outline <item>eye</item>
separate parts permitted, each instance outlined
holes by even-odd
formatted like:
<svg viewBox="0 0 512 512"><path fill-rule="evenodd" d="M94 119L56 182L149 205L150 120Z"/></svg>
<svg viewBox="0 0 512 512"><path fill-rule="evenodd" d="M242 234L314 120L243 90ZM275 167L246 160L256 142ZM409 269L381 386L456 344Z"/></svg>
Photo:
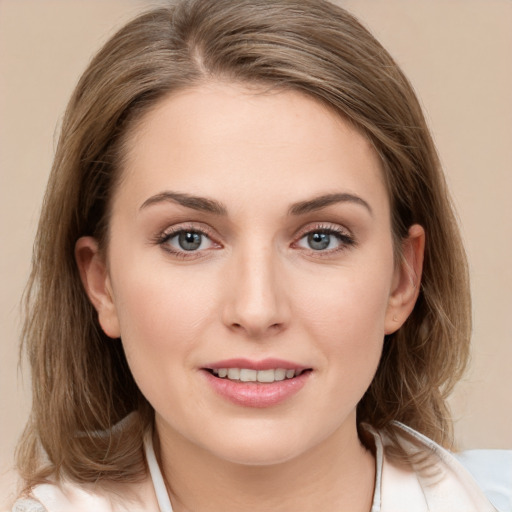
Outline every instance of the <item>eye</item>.
<svg viewBox="0 0 512 512"><path fill-rule="evenodd" d="M154 237L153 242L168 253L177 258L196 258L201 256L205 256L210 249L217 249L222 247L210 233L211 229L207 226L183 225L172 226Z"/></svg>
<svg viewBox="0 0 512 512"><path fill-rule="evenodd" d="M327 249L332 248L333 242L339 241L336 239L329 233L315 232L317 233L311 233L305 236L308 247L314 250L323 250Z"/></svg>
<svg viewBox="0 0 512 512"><path fill-rule="evenodd" d="M318 252L328 252L340 250L355 244L355 243L352 237L340 229L331 227L327 228L324 227L320 228L318 227L303 234L296 243L298 247Z"/></svg>
<svg viewBox="0 0 512 512"><path fill-rule="evenodd" d="M180 251L192 252L207 249L212 247L213 243L206 234L198 231L182 230L169 235L164 242L175 250Z"/></svg>

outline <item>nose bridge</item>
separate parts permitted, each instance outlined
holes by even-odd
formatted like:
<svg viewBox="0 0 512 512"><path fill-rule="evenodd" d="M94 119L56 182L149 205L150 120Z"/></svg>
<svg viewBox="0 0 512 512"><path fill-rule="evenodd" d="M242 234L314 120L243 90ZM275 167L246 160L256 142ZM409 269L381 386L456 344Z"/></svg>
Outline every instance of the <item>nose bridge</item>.
<svg viewBox="0 0 512 512"><path fill-rule="evenodd" d="M253 337L259 337L283 328L287 321L287 309L286 298L283 292L282 274L280 270L280 262L277 254L271 243L250 243L239 250L233 260L233 279L229 285L231 289L229 302L226 306L226 320L230 327L244 330L249 335Z"/></svg>

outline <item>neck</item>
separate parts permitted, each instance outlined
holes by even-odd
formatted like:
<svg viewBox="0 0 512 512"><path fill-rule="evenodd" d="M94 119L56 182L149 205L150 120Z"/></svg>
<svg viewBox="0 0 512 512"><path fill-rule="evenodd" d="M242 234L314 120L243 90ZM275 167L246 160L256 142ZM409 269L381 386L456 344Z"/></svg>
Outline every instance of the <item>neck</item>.
<svg viewBox="0 0 512 512"><path fill-rule="evenodd" d="M218 511L227 512L243 510L249 512L264 510L306 512L313 510L329 510L357 512L368 512L372 505L375 476L375 463L373 455L363 447L358 438L354 420L353 429L342 428L307 452L289 461L268 466L253 466L234 463L221 459L180 437L171 439L169 435L162 437L155 445L160 454L161 465L175 512L189 512Z"/></svg>

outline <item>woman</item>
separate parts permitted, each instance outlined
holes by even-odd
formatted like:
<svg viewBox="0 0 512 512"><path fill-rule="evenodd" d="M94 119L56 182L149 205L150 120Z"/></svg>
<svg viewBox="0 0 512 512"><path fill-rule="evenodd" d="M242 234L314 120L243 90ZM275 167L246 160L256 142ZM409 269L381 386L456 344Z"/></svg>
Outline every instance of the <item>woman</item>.
<svg viewBox="0 0 512 512"><path fill-rule="evenodd" d="M444 400L465 367L469 340L469 298L465 257L435 150L415 95L400 70L379 43L346 12L322 1L195 1L149 12L126 26L107 43L84 73L68 107L41 218L28 297L24 342L32 364L34 407L19 452L19 466L26 483L25 495L13 510L172 510L319 510L495 510L482 489L449 453L451 424Z"/></svg>

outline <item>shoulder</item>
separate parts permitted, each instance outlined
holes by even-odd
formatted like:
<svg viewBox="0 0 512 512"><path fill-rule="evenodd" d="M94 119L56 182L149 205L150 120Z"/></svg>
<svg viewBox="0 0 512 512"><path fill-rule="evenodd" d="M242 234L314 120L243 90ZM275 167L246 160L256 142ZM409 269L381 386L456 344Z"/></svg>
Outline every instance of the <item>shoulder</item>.
<svg viewBox="0 0 512 512"><path fill-rule="evenodd" d="M54 480L36 486L30 491L30 496L18 499L14 504L12 512L83 512L160 512L151 476L148 471L141 481L133 482L118 482L100 481L93 483L78 483L68 479ZM112 427L112 431L122 431L130 424L137 420L137 413L131 413L118 423ZM105 431L99 431L94 435L105 435Z"/></svg>
<svg viewBox="0 0 512 512"><path fill-rule="evenodd" d="M512 450L469 450L454 455L456 459L465 467L475 480L485 494L500 512L508 512L512 511Z"/></svg>
<svg viewBox="0 0 512 512"><path fill-rule="evenodd" d="M158 506L151 481L149 477L143 481L136 483L82 484L67 482L43 484L36 486L31 492L30 498L19 499L12 508L12 512L70 512L89 512L93 510L97 512L158 512Z"/></svg>
<svg viewBox="0 0 512 512"><path fill-rule="evenodd" d="M410 459L408 465L400 465L389 455L393 449L393 443L384 436L380 436L383 447L382 482L383 505L385 503L384 496L392 503L404 501L404 485L407 481L407 493L416 491L417 501L421 500L429 511L476 512L494 511L505 512L512 512L512 452L503 450L479 450L455 455L421 434L402 424L395 424L400 446ZM388 510L383 506L382 512Z"/></svg>
<svg viewBox="0 0 512 512"><path fill-rule="evenodd" d="M39 502L33 499L29 498L24 498L17 500L14 504L12 508L12 512L47 512L43 505Z"/></svg>

